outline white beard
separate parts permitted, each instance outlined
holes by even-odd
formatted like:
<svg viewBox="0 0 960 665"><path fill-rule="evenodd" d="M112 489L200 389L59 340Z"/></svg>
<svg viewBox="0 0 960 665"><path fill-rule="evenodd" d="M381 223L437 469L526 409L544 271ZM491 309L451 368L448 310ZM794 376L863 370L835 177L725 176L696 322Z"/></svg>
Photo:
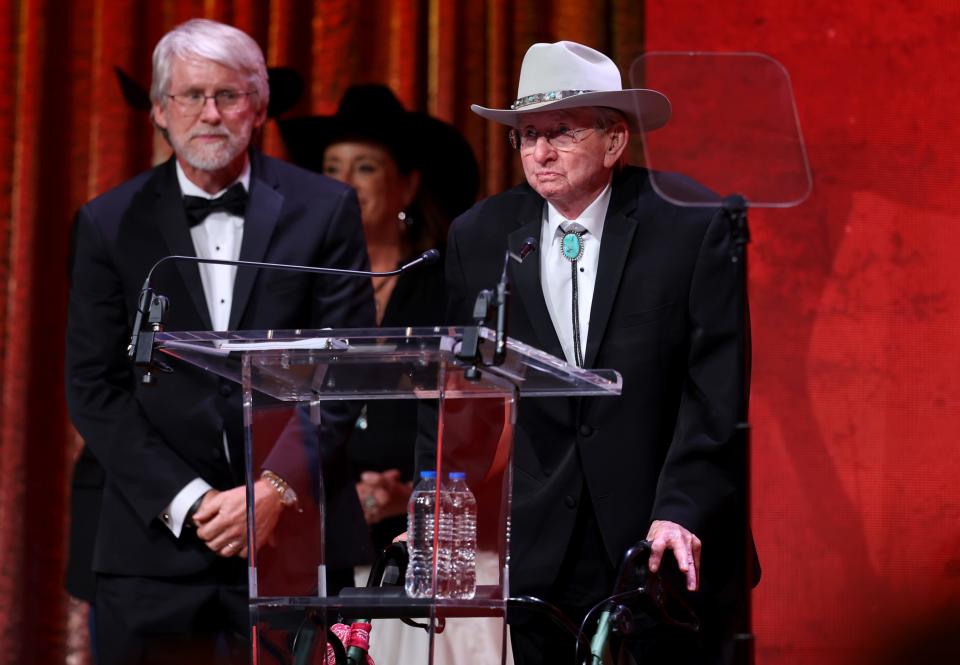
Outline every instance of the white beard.
<svg viewBox="0 0 960 665"><path fill-rule="evenodd" d="M249 125L236 134L232 133L225 127L212 128L202 125L192 131L182 142L171 134L170 140L176 154L192 167L202 171L217 171L226 167L245 151L249 145L253 127ZM189 139L201 134L215 134L226 138L226 143L209 145L193 144Z"/></svg>

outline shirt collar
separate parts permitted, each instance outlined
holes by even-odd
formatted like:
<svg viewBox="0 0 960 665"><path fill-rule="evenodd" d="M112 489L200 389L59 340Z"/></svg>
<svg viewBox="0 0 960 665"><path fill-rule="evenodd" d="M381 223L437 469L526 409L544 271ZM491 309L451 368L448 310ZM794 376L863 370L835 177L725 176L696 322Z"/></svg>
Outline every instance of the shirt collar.
<svg viewBox="0 0 960 665"><path fill-rule="evenodd" d="M547 202L547 215L546 221L548 228L547 238L553 238L561 224L568 221L576 222L585 228L599 243L601 239L605 219L611 198L612 184L608 183L598 196L590 204L576 220L569 220L562 216L551 203Z"/></svg>
<svg viewBox="0 0 960 665"><path fill-rule="evenodd" d="M214 194L207 193L191 181L186 175L178 159L175 159L176 173L182 196L194 196L211 199L215 198L221 195L231 186L237 182L241 183L246 191L250 191L249 183L251 171L250 158L245 160L244 167L237 179L229 184L228 187Z"/></svg>

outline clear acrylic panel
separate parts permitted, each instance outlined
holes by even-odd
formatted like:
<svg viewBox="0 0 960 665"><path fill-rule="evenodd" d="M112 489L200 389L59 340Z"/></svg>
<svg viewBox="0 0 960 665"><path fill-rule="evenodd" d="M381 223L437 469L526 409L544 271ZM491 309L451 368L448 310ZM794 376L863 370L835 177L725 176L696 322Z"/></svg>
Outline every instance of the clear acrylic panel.
<svg viewBox="0 0 960 665"><path fill-rule="evenodd" d="M335 622L371 621L371 652L397 655L402 647L416 662L443 663L464 644L471 644L471 662L499 664L506 653L506 600L509 595L509 527L513 432L518 398L523 395L618 395L622 386L616 371L584 371L523 344L508 341L508 360L503 366L482 368L479 379L468 379L455 353L462 329L433 328L331 331L175 332L158 334L159 350L176 364L184 361L243 384L248 504L253 504L254 484L266 468L286 480L297 494L297 508L286 508L267 538L257 511L248 511L249 580L255 662L323 662L329 629ZM335 449L339 433L352 427L363 403L370 399L420 399L425 422L436 422L436 445L433 456L421 461L421 468L434 467L444 480L453 471L462 471L478 502L478 588L473 599L408 598L402 588L364 589L362 579L354 586L331 574L374 558L350 473ZM398 617L419 621L427 630L398 623ZM493 340L493 332L482 330L483 339Z"/></svg>
<svg viewBox="0 0 960 665"><path fill-rule="evenodd" d="M752 207L791 207L806 199L813 186L789 75L781 63L762 53L652 52L637 58L630 67L631 86L656 89L666 95L672 105L672 117L664 127L641 135L647 166L652 172L652 184L661 197L678 205L713 207L729 195L739 194Z"/></svg>
<svg viewBox="0 0 960 665"><path fill-rule="evenodd" d="M297 401L375 399L437 399L442 386L448 397L482 396L518 387L522 396L616 395L621 389L621 376L614 370L581 370L539 350L514 340L508 340L508 356L503 366L483 368L483 380L478 382L450 379L449 385L441 386L438 369L442 365L465 367L454 355L463 329L452 328L416 328L328 330L215 332L167 332L158 334L159 351L241 384L241 359L246 352L252 354L251 379L257 390L281 401ZM483 328L482 337L492 342L495 333Z"/></svg>

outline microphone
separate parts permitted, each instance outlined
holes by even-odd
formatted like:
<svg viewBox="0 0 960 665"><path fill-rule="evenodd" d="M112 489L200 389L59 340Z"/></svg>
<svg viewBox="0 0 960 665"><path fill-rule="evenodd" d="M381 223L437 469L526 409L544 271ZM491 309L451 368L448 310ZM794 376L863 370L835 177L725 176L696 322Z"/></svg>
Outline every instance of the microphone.
<svg viewBox="0 0 960 665"><path fill-rule="evenodd" d="M154 271L164 262L184 262L259 268L284 271L359 277L376 277L397 275L419 266L435 263L441 257L437 249L428 249L414 259L394 270L388 271L374 271L345 269L237 260L211 259L185 255L171 255L163 257L154 263L148 272L141 290L130 341L128 347L128 358L138 366L147 366L147 371L143 378L143 383L152 383L151 369L153 364L152 354L154 337L157 332L162 332L169 303L165 296L152 294L151 281ZM142 331L145 310L149 310L148 319L149 330Z"/></svg>
<svg viewBox="0 0 960 665"><path fill-rule="evenodd" d="M532 237L528 237L521 246L519 253L519 261L522 262L528 254L537 250L539 246L537 240Z"/></svg>
<svg viewBox="0 0 960 665"><path fill-rule="evenodd" d="M455 353L458 359L468 364L464 376L468 381L477 381L480 376L479 366L485 364L480 352L480 328L487 323L491 316L494 307L496 307L495 346L489 366L502 365L506 358L506 344L508 328L508 303L510 294L508 271L510 259L520 263L531 253L538 249L538 242L534 237L528 237L521 245L517 253L512 252L509 248L505 251L503 269L498 283L495 289L484 289L479 292L475 301L473 313L474 325L464 328L463 335L459 350Z"/></svg>
<svg viewBox="0 0 960 665"><path fill-rule="evenodd" d="M504 265L500 280L496 290L496 299L497 315L495 333L495 343L493 359L493 364L498 365L504 362L506 355L506 346L508 322L508 307L509 291L508 268L511 259L520 264L530 254L538 249L538 241L532 237L528 237L522 244L517 253L513 253L509 249L505 252Z"/></svg>
<svg viewBox="0 0 960 665"><path fill-rule="evenodd" d="M425 251L418 257L412 261L406 264L399 269L401 272L415 265L422 263L428 265L436 262L440 257L440 252L436 249L430 249Z"/></svg>

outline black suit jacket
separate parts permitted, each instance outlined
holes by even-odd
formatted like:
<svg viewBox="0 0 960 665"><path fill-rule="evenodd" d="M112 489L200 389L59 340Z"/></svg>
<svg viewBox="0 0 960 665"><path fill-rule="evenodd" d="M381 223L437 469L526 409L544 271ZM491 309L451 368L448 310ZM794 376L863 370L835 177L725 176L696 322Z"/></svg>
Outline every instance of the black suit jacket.
<svg viewBox="0 0 960 665"><path fill-rule="evenodd" d="M726 225L715 209L680 208L661 200L651 188L645 169L627 168L615 178L603 231L598 270L585 353L585 367L618 369L623 378L623 394L616 398L521 399L515 432L512 525L512 592L544 593L555 579L569 542L582 491L589 493L610 562L616 565L625 550L645 536L652 519L671 520L684 526L703 539L703 590L729 588L739 546L731 528L740 496L735 439L738 370L737 349L736 281ZM517 251L527 237L540 238L544 200L526 184L480 202L454 222L449 236L446 269L451 321L468 324L476 293L497 283L506 248ZM511 264L510 336L564 358L543 297L538 259L530 257L520 265Z"/></svg>
<svg viewBox="0 0 960 665"><path fill-rule="evenodd" d="M191 479L200 476L219 490L243 484L242 413L239 386L181 362L172 374L161 374L157 385L144 387L125 355L139 291L150 265L167 254L195 255L174 166L172 159L88 203L76 214L66 348L66 389L69 413L86 446L73 480L90 509L89 489L97 484L95 461L102 467L103 489L92 566L100 574L176 576L207 570L216 556L196 539L176 538L158 519L159 514ZM354 191L329 179L252 151L250 187L240 257L244 260L358 269L369 267ZM375 318L369 279L237 269L229 329L285 329L331 327L372 327ZM365 560L370 554L345 455L338 453L356 414L346 414L341 420L324 426L320 444L333 448L324 452L325 477L344 480L327 486L328 530L341 530L339 560L328 560L334 566ZM153 277L153 289L171 300L167 330L209 330L211 325L196 264L179 263L162 266ZM79 560L70 573L83 576L83 542L77 542L72 553ZM233 464L224 459L222 434L226 430ZM75 512L73 520L88 521L94 516ZM68 588L85 586L68 576Z"/></svg>
<svg viewBox="0 0 960 665"><path fill-rule="evenodd" d="M366 403L366 416L363 428L358 427L350 437L349 455L357 481L364 470L384 471L390 469L400 469L403 481L412 481L414 468L414 449L418 428L418 407L416 402L408 399L372 400ZM384 328L434 326L443 323L445 306L444 265L440 261L400 275L389 299L380 325ZM406 514L385 519L371 526L372 541L376 550L381 550L390 544L396 535L406 530Z"/></svg>

